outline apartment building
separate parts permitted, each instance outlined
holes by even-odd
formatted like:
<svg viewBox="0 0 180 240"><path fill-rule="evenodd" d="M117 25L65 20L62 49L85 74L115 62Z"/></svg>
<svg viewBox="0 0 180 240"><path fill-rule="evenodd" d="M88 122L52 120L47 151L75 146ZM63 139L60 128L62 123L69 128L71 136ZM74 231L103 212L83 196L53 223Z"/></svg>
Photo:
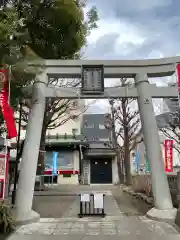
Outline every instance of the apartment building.
<svg viewBox="0 0 180 240"><path fill-rule="evenodd" d="M82 170L82 174L83 184L114 184L118 182L117 163L116 155L114 150L109 146L109 142L111 138L111 132L106 129L105 126L106 114L83 114L82 134L85 139L85 142L88 143L88 148L84 148L83 155Z"/></svg>

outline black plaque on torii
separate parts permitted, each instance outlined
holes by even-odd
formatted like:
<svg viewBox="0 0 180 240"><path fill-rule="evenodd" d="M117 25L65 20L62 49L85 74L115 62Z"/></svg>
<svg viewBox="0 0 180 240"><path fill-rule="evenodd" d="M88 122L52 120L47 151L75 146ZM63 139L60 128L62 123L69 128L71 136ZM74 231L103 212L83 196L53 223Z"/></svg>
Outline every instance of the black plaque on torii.
<svg viewBox="0 0 180 240"><path fill-rule="evenodd" d="M81 93L86 95L88 94L92 95L95 94L95 95L99 94L103 94L104 92L104 66L102 65L82 65L81 81L82 81L81 89Z"/></svg>

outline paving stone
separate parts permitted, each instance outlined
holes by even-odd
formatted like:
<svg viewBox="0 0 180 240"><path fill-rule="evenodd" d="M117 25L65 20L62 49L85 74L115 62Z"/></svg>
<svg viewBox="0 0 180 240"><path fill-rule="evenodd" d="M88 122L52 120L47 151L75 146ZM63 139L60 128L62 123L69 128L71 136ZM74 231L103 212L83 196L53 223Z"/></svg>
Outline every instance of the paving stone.
<svg viewBox="0 0 180 240"><path fill-rule="evenodd" d="M48 223L35 223L26 225L19 228L16 233L22 235L30 234L57 235L97 235L101 236L102 235L115 235L119 236L130 235L148 235L166 236L167 234L172 235L177 235L179 234L176 229L175 229L170 225L166 223L161 223L154 221L140 218L134 217L129 218L124 216L124 220L112 221L107 221L89 222L85 221L80 223L81 222L69 222L65 221L64 223L60 222Z"/></svg>
<svg viewBox="0 0 180 240"><path fill-rule="evenodd" d="M37 223L28 224L19 228L9 239L10 240L55 240L59 239L64 240L97 240L109 240L111 237L111 240L145 240L180 240L180 234L177 230L167 223L157 222L149 219L144 216L132 215L127 216L123 212L120 204L119 208L112 194L110 193L105 199L105 210L107 214L106 218L94 217L89 217L80 219L77 216L79 209L79 200L74 201L67 211L64 214L62 218L46 218L42 219Z"/></svg>

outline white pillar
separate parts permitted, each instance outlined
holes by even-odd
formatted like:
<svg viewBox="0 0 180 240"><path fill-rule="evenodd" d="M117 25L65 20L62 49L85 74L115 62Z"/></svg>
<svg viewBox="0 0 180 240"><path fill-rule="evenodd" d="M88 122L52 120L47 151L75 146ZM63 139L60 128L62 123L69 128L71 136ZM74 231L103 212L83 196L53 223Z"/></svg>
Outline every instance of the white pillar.
<svg viewBox="0 0 180 240"><path fill-rule="evenodd" d="M37 75L36 79L33 85L32 100L32 107L29 114L28 124L27 126L26 135L22 157L20 168L20 172L17 191L15 209L15 216L17 222L25 223L30 221L34 221L39 219L39 214L35 213L32 209L32 204L34 191L34 187L36 175L37 164L39 152L41 133L44 115L45 105L45 94L46 88L48 81L48 77L45 71Z"/></svg>
<svg viewBox="0 0 180 240"><path fill-rule="evenodd" d="M150 166L151 171L151 175L152 187L154 199L155 208L152 209L146 214L151 217L171 220L175 220L176 211L173 207L170 192L166 174L164 168L164 166L159 137L155 116L152 102L152 98L149 92L149 86L148 77L146 73L141 73L136 75L135 80L135 84L137 85L138 97L138 102L141 120L142 127L143 131L144 141L146 148L147 155Z"/></svg>

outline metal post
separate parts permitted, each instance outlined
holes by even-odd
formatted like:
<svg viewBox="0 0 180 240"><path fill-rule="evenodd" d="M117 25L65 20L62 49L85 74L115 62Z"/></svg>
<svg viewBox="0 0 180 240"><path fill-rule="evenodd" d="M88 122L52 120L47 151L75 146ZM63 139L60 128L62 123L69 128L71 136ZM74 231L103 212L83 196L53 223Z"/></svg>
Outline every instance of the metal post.
<svg viewBox="0 0 180 240"><path fill-rule="evenodd" d="M15 203L16 193L16 189L18 177L18 171L19 157L20 141L21 133L21 129L22 113L22 108L23 104L21 100L19 104L20 105L19 112L19 116L18 131L17 145L16 152L17 150L16 155L15 169L14 178L14 184L12 194L12 205L16 204Z"/></svg>
<svg viewBox="0 0 180 240"><path fill-rule="evenodd" d="M15 217L17 222L21 222L21 223L29 221L38 220L39 218L39 214L32 211L32 205L35 181L39 150L41 134L44 115L45 105L45 95L46 89L48 82L48 77L45 71L36 76L36 80L33 85L32 102L32 107L30 111L29 116L24 146L20 168L20 172L17 191L15 206L16 213Z"/></svg>
<svg viewBox="0 0 180 240"><path fill-rule="evenodd" d="M138 102L141 120L143 131L144 141L150 166L151 171L152 187L154 199L155 208L152 209L146 214L150 217L160 218L163 219L174 220L176 213L176 209L173 209L173 207L169 187L166 174L164 168L163 158L160 145L160 141L155 117L154 112L151 95L149 93L149 86L148 77L146 73L140 73L135 75L135 84L137 85L138 97Z"/></svg>

